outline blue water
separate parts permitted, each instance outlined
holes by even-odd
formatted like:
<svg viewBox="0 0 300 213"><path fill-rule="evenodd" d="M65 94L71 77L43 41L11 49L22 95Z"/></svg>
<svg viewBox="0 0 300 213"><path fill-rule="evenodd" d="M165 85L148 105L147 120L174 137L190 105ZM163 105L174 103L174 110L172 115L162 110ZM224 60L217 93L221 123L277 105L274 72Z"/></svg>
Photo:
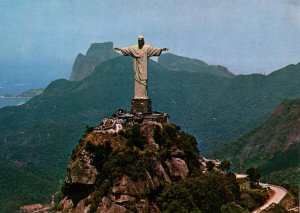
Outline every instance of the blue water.
<svg viewBox="0 0 300 213"><path fill-rule="evenodd" d="M31 98L0 98L0 108L7 106L15 106L23 104L29 100Z"/></svg>

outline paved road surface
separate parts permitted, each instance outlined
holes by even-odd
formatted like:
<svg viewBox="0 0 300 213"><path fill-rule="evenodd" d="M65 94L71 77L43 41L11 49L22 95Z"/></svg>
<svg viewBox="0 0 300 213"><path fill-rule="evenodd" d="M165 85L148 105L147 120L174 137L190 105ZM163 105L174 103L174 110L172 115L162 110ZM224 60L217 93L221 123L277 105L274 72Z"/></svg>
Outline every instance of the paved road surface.
<svg viewBox="0 0 300 213"><path fill-rule="evenodd" d="M286 189L283 188L278 186L271 185L265 184L260 184L266 186L273 190L274 192L273 196L262 206L251 213L258 213L262 210L267 208L268 207L273 203L274 203L278 204L284 197L287 193Z"/></svg>
<svg viewBox="0 0 300 213"><path fill-rule="evenodd" d="M245 178L249 176L245 174L239 174L237 173L235 174L237 179L241 178Z"/></svg>
<svg viewBox="0 0 300 213"><path fill-rule="evenodd" d="M261 210L265 209L271 205L272 203L276 203L277 204L284 198L287 193L287 190L282 187L274 185L261 183L259 184L263 187L268 187L274 191L274 193L270 199L262 206L251 213L257 213L261 212ZM236 173L236 178L244 178L248 176L245 174L240 174Z"/></svg>

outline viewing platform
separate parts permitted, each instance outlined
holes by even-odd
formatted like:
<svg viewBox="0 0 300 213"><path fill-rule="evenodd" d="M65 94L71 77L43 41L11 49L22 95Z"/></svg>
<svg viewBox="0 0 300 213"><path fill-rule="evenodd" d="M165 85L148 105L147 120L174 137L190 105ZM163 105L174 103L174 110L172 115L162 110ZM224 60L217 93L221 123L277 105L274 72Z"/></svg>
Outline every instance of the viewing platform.
<svg viewBox="0 0 300 213"><path fill-rule="evenodd" d="M125 110L121 109L118 109L113 115L113 117L109 118L104 118L102 123L98 126L94 128L93 132L96 133L112 133L110 134L116 133L122 130L127 126L131 126L135 124L140 124L146 122L150 122L165 123L169 122L169 118L167 113L159 112L144 113L138 112L140 113L129 112Z"/></svg>

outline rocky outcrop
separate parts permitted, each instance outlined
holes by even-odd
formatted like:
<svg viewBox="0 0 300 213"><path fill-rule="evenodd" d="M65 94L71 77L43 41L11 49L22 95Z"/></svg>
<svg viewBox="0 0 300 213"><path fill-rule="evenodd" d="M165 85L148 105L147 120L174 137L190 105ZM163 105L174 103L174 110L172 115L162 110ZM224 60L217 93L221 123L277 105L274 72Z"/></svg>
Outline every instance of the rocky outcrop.
<svg viewBox="0 0 300 213"><path fill-rule="evenodd" d="M68 166L68 171L65 180L65 185L62 190L64 197L57 206L58 212L108 212L115 213L136 212L144 213L152 212L161 212L155 200L155 195L159 193L163 187L172 182L188 178L191 170L200 169L200 163L196 164L189 161L198 162L199 156L194 138L181 131L176 126L168 123L164 124L153 122L145 122L138 125L128 126L121 132L115 134L88 132L83 138L80 143L74 151ZM195 168L188 167L193 164Z"/></svg>
<svg viewBox="0 0 300 213"><path fill-rule="evenodd" d="M68 172L65 181L67 183L92 184L95 183L98 172L95 166L93 166L91 162L92 162L91 155L85 150L83 150L79 153L77 158L71 160L68 165Z"/></svg>
<svg viewBox="0 0 300 213"><path fill-rule="evenodd" d="M78 203L75 207L74 204L72 200L67 198L68 197L64 197L60 202L60 208L62 209L58 209L58 211L62 211L61 210L66 213L89 213L91 209L91 204L88 203L88 199L84 199L79 202Z"/></svg>
<svg viewBox="0 0 300 213"><path fill-rule="evenodd" d="M189 171L187 166L184 160L183 160L179 158L172 158L165 161L166 166L167 165L170 175L175 178L186 179L188 175Z"/></svg>
<svg viewBox="0 0 300 213"><path fill-rule="evenodd" d="M120 205L113 203L109 198L105 197L103 197L100 203L98 208L97 209L97 213L103 213L101 212L112 213L125 213L132 212L130 211L124 207Z"/></svg>
<svg viewBox="0 0 300 213"><path fill-rule="evenodd" d="M119 54L112 50L113 48L113 43L111 42L106 42L104 43L95 43L91 44L91 45L86 54L87 55L79 54L78 54L74 62L72 71L70 79L72 81L79 81L85 78L91 74L94 70L97 65L103 62L116 57L120 56Z"/></svg>

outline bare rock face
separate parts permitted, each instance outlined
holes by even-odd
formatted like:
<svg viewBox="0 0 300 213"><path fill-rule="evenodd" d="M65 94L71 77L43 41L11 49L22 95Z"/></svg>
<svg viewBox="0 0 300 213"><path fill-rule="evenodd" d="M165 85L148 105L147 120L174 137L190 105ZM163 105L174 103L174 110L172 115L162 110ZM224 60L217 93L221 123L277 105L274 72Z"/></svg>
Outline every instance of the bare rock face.
<svg viewBox="0 0 300 213"><path fill-rule="evenodd" d="M188 175L189 171L189 170L184 160L183 160L179 158L174 158L173 156L173 158L166 160L165 163L167 165L170 175L175 178L186 179Z"/></svg>
<svg viewBox="0 0 300 213"><path fill-rule="evenodd" d="M170 183L171 183L170 177L167 174L164 167L163 167L161 163L159 163L155 165L153 171L155 175L152 177L152 181L156 187Z"/></svg>
<svg viewBox="0 0 300 213"><path fill-rule="evenodd" d="M72 200L71 200L66 197L65 197L60 201L58 209L59 211L57 212L65 212L63 213L71 212L73 208L73 204ZM60 211L61 210L63 211Z"/></svg>
<svg viewBox="0 0 300 213"><path fill-rule="evenodd" d="M113 186L111 192L114 194L120 194L129 195L138 196L139 194L138 190L135 185L133 181L127 176L123 176L122 179Z"/></svg>
<svg viewBox="0 0 300 213"><path fill-rule="evenodd" d="M127 213L132 212L130 211L124 207L120 205L113 203L109 198L105 197L103 197L99 206L97 209L97 213Z"/></svg>
<svg viewBox="0 0 300 213"><path fill-rule="evenodd" d="M78 156L78 157L73 160L70 161L68 165L68 172L65 181L66 183L70 183L75 184L73 183L86 184L93 184L95 183L98 172L95 166L92 165L91 160L92 162L91 157L89 153L85 150L82 150Z"/></svg>
<svg viewBox="0 0 300 213"><path fill-rule="evenodd" d="M85 199L83 200L81 200L76 206L74 213L89 213L91 209L91 204L88 204L87 200Z"/></svg>
<svg viewBox="0 0 300 213"><path fill-rule="evenodd" d="M141 129L144 133L146 136L148 145L155 148L155 149L159 149L159 145L155 142L154 135L155 128L160 128L160 129L162 128L162 124L160 123L154 122L150 121L152 122L146 122L141 125Z"/></svg>
<svg viewBox="0 0 300 213"><path fill-rule="evenodd" d="M79 54L78 54L73 65L73 67L70 79L72 81L79 81L85 78L91 74L94 70L97 65L103 62L108 60L119 56L119 54L112 50L113 46L113 42L107 42L103 43L95 43L91 44L91 45L86 54L87 55Z"/></svg>

